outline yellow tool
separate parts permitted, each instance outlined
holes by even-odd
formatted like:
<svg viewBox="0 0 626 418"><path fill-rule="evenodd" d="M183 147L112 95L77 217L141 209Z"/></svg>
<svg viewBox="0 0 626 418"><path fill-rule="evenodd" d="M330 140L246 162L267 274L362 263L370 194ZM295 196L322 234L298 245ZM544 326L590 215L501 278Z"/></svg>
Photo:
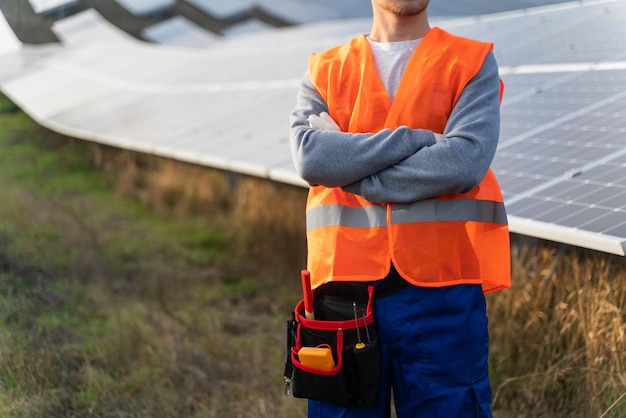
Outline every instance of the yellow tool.
<svg viewBox="0 0 626 418"><path fill-rule="evenodd" d="M365 347L365 345L361 340L359 325L356 307L356 303L357 302L353 301L353 308L356 326L357 338L357 343L355 346L356 349L361 349Z"/></svg>
<svg viewBox="0 0 626 418"><path fill-rule="evenodd" d="M319 346L317 347L302 347L298 352L298 357L301 363L306 366L309 367L322 370L332 370L335 366L335 364L332 352L329 346Z"/></svg>

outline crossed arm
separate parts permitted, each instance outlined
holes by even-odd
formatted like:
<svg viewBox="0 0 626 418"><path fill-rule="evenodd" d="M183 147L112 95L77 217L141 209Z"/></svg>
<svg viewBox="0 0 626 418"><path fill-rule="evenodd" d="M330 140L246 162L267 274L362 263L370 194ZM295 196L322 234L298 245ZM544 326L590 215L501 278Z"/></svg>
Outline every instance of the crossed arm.
<svg viewBox="0 0 626 418"><path fill-rule="evenodd" d="M358 194L374 203L407 203L441 195L467 192L477 185L487 172L496 150L499 134L499 77L495 59L490 52L479 72L466 86L450 116L442 136L425 129L412 129L402 126L393 130L387 129L374 133L349 133L314 129L309 126L308 117L328 111L328 107L306 75L303 81L295 108L290 117L290 137L293 161L300 176L312 185L323 185L327 187L339 187L348 192Z"/></svg>

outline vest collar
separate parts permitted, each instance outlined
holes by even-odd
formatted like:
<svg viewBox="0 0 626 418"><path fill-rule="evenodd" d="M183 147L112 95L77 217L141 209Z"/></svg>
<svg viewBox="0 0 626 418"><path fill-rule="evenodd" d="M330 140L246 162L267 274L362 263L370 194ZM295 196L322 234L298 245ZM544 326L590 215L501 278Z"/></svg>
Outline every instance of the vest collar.
<svg viewBox="0 0 626 418"><path fill-rule="evenodd" d="M432 27L425 35L413 53L402 76L393 103L376 69L374 58L371 48L364 33L357 37L355 41L358 49L365 52L361 56L361 67L363 72L366 68L373 69L376 89L385 93L385 103L388 110L385 126L390 127L395 127L393 122L397 115L397 111L399 111L407 101L413 89L411 85L414 81L414 77L406 75L418 71L422 64L432 53L444 32L439 27Z"/></svg>

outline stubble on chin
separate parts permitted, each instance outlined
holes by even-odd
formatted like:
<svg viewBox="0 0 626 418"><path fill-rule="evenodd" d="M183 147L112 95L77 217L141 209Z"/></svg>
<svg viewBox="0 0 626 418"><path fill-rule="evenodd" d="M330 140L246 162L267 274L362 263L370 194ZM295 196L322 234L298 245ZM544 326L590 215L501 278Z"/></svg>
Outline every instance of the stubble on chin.
<svg viewBox="0 0 626 418"><path fill-rule="evenodd" d="M399 16L414 16L419 14L423 12L427 9L429 2L428 0L417 1L403 0L385 0L380 3L381 8Z"/></svg>

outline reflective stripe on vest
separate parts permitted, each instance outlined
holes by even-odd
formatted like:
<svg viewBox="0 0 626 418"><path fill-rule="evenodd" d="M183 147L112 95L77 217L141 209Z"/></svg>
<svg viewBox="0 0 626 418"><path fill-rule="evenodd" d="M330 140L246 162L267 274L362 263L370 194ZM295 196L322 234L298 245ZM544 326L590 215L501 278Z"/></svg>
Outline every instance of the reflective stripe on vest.
<svg viewBox="0 0 626 418"><path fill-rule="evenodd" d="M306 214L306 218L307 232L316 228L332 226L341 226L361 228L386 227L387 210L386 206L349 207L337 204L324 204L309 209Z"/></svg>
<svg viewBox="0 0 626 418"><path fill-rule="evenodd" d="M445 222L456 221L485 222L506 225L507 219L504 204L501 202L485 200L467 199L439 200L441 199L429 199L408 204L394 204L392 207L392 224L416 223L425 222Z"/></svg>
<svg viewBox="0 0 626 418"><path fill-rule="evenodd" d="M507 225L507 220L505 208L503 202L471 199L458 199L450 200L431 199L407 204L396 204L392 205L391 224L435 222L465 221L474 222L485 222L503 225ZM348 207L337 204L329 204L313 207L306 213L307 232L316 228L332 226L341 226L361 228L386 227L387 223L387 206Z"/></svg>

